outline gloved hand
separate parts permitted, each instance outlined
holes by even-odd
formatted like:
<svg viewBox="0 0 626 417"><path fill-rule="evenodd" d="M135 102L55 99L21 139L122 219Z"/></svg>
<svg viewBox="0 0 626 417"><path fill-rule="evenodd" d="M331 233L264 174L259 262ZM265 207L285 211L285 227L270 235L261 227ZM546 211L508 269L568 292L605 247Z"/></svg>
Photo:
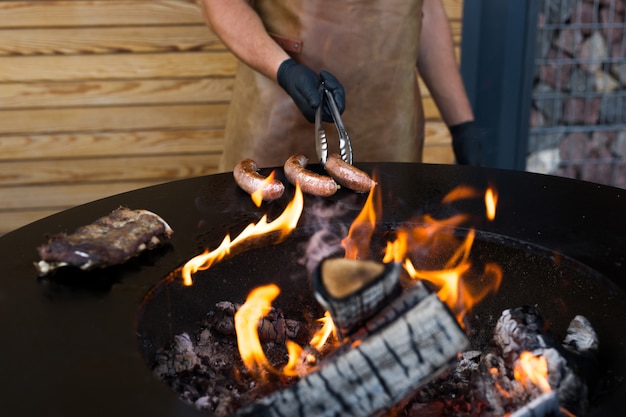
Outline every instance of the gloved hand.
<svg viewBox="0 0 626 417"><path fill-rule="evenodd" d="M452 136L452 145L457 164L462 165L483 166L484 164L482 153L480 132L473 121L470 121L449 127L449 130Z"/></svg>
<svg viewBox="0 0 626 417"><path fill-rule="evenodd" d="M316 110L320 106L322 99L319 88L323 80L327 89L332 93L340 112L343 112L345 108L345 95L343 87L335 77L326 71L322 71L319 76L307 66L298 63L292 59L287 59L280 66L277 73L277 79L280 86L288 93L302 113L309 122L314 122ZM332 122L332 118L328 109L325 105L322 112L322 119L327 122Z"/></svg>

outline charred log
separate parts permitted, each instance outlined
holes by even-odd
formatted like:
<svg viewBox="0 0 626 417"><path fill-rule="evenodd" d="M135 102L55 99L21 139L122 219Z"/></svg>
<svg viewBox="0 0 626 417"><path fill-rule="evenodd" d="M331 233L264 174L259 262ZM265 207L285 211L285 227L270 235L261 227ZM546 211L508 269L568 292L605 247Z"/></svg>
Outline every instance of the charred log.
<svg viewBox="0 0 626 417"><path fill-rule="evenodd" d="M453 316L434 294L423 297L423 288L417 286L408 290L379 315L384 319L376 320L369 330L358 334L363 338L355 338L323 362L320 369L305 376L291 387L278 391L239 411L238 416L316 416L349 415L372 416L391 409L444 370L449 368L459 352L466 348L469 342Z"/></svg>
<svg viewBox="0 0 626 417"><path fill-rule="evenodd" d="M383 264L373 261L359 261L340 258L331 258L323 261L314 273L314 286L316 298L330 313L340 338L347 337L378 312L393 299L397 298L401 291L399 280L400 276L401 266L395 263Z"/></svg>

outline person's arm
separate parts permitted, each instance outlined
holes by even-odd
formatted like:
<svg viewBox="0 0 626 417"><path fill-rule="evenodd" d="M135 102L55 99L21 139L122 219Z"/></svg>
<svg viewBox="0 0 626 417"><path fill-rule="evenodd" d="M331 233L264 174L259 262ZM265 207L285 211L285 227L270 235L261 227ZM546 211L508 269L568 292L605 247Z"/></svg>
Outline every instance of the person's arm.
<svg viewBox="0 0 626 417"><path fill-rule="evenodd" d="M275 81L280 64L289 58L288 54L269 36L260 18L246 0L202 0L203 16L208 27L212 29L229 50L240 60L262 74Z"/></svg>
<svg viewBox="0 0 626 417"><path fill-rule="evenodd" d="M306 66L298 63L287 54L268 34L259 16L246 0L201 0L202 11L205 22L236 57L249 66L260 73L277 82L291 97L306 119L313 123L315 119L315 113L322 101L319 88L322 81L334 97L340 112L345 110L345 93L342 85L333 75L325 71L318 75L313 70ZM323 121L331 122L332 118L328 110L324 106L322 114Z"/></svg>
<svg viewBox="0 0 626 417"><path fill-rule="evenodd" d="M452 136L452 145L456 160L458 164L483 165L480 133L475 125L473 112L467 96L455 56L453 40L448 19L441 0L423 0L423 13L422 26L417 64L419 73L429 90Z"/></svg>
<svg viewBox="0 0 626 417"><path fill-rule="evenodd" d="M423 0L423 15L418 60L418 70L442 115L444 122L449 126L455 125L475 119L465 90L455 57L454 46L448 19L441 0Z"/></svg>

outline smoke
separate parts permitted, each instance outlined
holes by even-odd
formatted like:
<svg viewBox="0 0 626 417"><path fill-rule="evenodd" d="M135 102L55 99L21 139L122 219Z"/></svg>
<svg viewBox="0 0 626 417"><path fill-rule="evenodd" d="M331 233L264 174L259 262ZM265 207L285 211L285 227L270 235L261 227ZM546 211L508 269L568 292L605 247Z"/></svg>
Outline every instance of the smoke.
<svg viewBox="0 0 626 417"><path fill-rule="evenodd" d="M342 239L347 235L349 229L349 225L344 218L347 214L356 209L360 209L359 205L353 204L349 199L341 204L334 202L331 204L324 200L320 200L306 210L305 222L304 227L311 232L311 237L303 245L303 255L299 262L305 266L310 275L320 263L324 259L331 256L343 256L344 250L341 243Z"/></svg>

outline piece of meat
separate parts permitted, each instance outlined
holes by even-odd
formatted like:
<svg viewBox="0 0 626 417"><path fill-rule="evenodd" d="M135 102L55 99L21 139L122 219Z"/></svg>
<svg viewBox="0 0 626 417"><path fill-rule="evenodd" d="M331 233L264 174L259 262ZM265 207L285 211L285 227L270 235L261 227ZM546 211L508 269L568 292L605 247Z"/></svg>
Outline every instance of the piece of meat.
<svg viewBox="0 0 626 417"><path fill-rule="evenodd" d="M236 165L233 171L234 178L239 187L251 195L258 190L260 190L262 199L266 201L276 200L282 196L284 191L284 186L279 180L275 179L268 181L267 178L258 173L258 165L253 159L244 159Z"/></svg>
<svg viewBox="0 0 626 417"><path fill-rule="evenodd" d="M68 235L64 233L49 236L47 243L37 248L41 260L34 264L40 275L45 275L58 268L65 266L74 266L83 270L87 270L121 264L145 250L154 248L164 240L170 238L173 233L172 229L161 217L147 210L134 210L124 207L120 207L90 224L80 227L73 233Z"/></svg>
<svg viewBox="0 0 626 417"><path fill-rule="evenodd" d="M346 162L337 154L329 155L325 164L325 169L334 180L340 185L357 192L369 192L376 183L367 173Z"/></svg>
<svg viewBox="0 0 626 417"><path fill-rule="evenodd" d="M292 155L285 163L284 168L285 175L290 183L294 185L299 184L303 192L314 195L327 197L335 194L340 187L331 177L318 174L305 168L308 162L308 158L304 155L300 154Z"/></svg>

